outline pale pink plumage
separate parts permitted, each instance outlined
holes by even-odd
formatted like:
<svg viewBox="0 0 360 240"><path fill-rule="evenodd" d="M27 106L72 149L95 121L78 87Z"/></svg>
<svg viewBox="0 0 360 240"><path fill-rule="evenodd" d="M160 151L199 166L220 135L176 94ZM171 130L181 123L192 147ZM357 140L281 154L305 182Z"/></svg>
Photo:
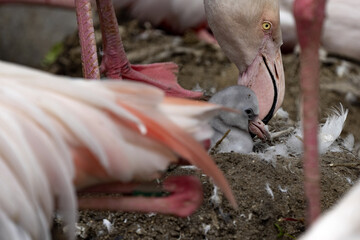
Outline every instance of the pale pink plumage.
<svg viewBox="0 0 360 240"><path fill-rule="evenodd" d="M324 27L321 42L324 49L330 53L344 56L355 59L360 60L360 48L356 40L360 38L360 30L358 26L358 23L360 19L358 12L360 6L360 2L357 0L328 0L326 8L326 18L324 22ZM296 31L295 20L293 14L293 6L294 0L280 0L280 9L281 25L284 42L284 46L286 50L292 50L298 42Z"/></svg>
<svg viewBox="0 0 360 240"><path fill-rule="evenodd" d="M360 196L360 183L357 183L338 203L327 212L322 215L319 218L302 237L298 238L301 240L312 240L316 239L337 240L355 240L359 239L360 235L360 206L359 202Z"/></svg>
<svg viewBox="0 0 360 240"><path fill-rule="evenodd" d="M166 98L161 90L142 84L123 81L87 81L56 76L8 63L0 62L0 144L0 179L3 184L0 185L0 225L1 235L15 239L49 239L53 212L57 210L69 227L69 238L73 238L77 207L75 191L98 185L112 182L123 184L152 180L160 176L170 163L177 162L179 155L205 171L225 192L234 206L236 205L226 181L199 143L187 133L193 134L200 141L209 137L211 131L204 122L220 108L215 105L183 99ZM174 188L173 180L169 180L167 187ZM121 209L129 209L125 200ZM186 195L180 193L177 203ZM89 202L85 200L78 203L85 206ZM194 189L200 189L195 180ZM202 200L197 198L196 205Z"/></svg>

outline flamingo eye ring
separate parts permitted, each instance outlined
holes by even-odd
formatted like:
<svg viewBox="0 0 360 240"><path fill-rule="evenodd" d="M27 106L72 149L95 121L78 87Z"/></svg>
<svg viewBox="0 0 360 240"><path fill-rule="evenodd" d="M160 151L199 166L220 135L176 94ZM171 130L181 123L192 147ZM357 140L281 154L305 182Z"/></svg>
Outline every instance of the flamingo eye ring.
<svg viewBox="0 0 360 240"><path fill-rule="evenodd" d="M272 27L272 26L271 22L267 21L264 21L262 24L262 26L263 30L267 30L266 31L271 29Z"/></svg>

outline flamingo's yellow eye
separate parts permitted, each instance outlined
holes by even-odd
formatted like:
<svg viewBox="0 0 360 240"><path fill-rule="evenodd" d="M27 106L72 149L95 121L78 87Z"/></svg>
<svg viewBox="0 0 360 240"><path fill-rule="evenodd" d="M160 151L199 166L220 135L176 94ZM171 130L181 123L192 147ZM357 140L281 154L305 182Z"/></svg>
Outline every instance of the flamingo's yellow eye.
<svg viewBox="0 0 360 240"><path fill-rule="evenodd" d="M272 26L270 22L266 21L265 20L262 24L263 31L264 30L270 30Z"/></svg>

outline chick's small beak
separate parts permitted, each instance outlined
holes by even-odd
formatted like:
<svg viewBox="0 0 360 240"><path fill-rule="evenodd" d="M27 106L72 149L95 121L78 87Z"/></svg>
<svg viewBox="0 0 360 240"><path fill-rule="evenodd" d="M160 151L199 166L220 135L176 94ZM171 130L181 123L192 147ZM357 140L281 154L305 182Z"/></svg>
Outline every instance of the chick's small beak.
<svg viewBox="0 0 360 240"><path fill-rule="evenodd" d="M266 126L260 119L261 118L257 117L250 121L249 122L249 127L248 125L249 132L256 135L257 136L263 141L271 140L270 139L271 137L267 127Z"/></svg>

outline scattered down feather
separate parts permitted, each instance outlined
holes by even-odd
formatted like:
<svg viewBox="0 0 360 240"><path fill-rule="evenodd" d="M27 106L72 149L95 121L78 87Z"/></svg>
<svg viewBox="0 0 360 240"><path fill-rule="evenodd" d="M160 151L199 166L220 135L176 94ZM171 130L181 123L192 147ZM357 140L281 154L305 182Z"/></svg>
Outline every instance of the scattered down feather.
<svg viewBox="0 0 360 240"><path fill-rule="evenodd" d="M344 126L345 121L347 117L348 110L343 108L343 107L340 103L340 107L338 109L334 108L332 114L328 116L324 124L320 125L318 138L319 144L319 153L323 154L330 150L331 151L337 151L338 147L333 144L340 135ZM270 161L274 161L276 158L276 156L280 156L287 157L291 154L294 155L300 155L303 151L303 138L301 126L301 122L299 122L298 127L294 130L290 136L281 139L281 143L268 147L262 152L258 153L263 160ZM346 141L344 147L348 149L352 148L351 143L354 144L350 136L348 141Z"/></svg>
<svg viewBox="0 0 360 240"><path fill-rule="evenodd" d="M198 142L189 135L186 131L192 134L200 141L211 135L211 129L202 123L215 114L220 107L212 104L181 99L165 98L161 90L142 84L123 81L87 81L79 79L72 80L0 61L0 158L0 182L5 183L0 185L0 239L51 239L49 231L54 211L58 212L69 228L69 239L73 239L76 217L76 190L104 181L119 181L123 182L152 180L181 156L197 166L214 179L218 186L223 189L234 206L236 204L225 179ZM92 176L85 168L92 163L102 167L106 175ZM94 157L88 159L84 157L77 158L84 149Z"/></svg>
<svg viewBox="0 0 360 240"><path fill-rule="evenodd" d="M360 30L353 24L359 22L359 17L358 10L360 7L360 2L356 0L328 0L326 6L326 17L324 22L321 41L322 45L326 51L332 54L339 55L356 60L360 60L360 49L357 44L356 39L358 39L360 35ZM282 29L284 44L283 49L289 50L293 49L297 42L296 26L293 14L293 5L295 0L279 0L280 6L281 29Z"/></svg>

